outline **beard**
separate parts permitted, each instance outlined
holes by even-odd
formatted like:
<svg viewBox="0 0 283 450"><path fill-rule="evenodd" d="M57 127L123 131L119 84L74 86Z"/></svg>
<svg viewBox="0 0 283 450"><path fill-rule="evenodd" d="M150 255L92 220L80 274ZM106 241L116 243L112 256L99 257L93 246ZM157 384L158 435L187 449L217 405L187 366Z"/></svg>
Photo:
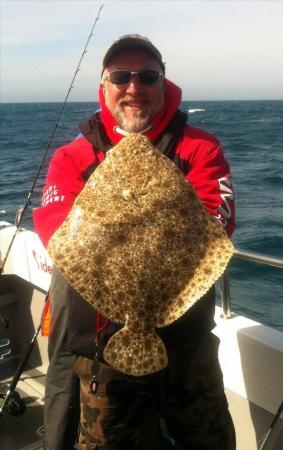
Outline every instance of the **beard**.
<svg viewBox="0 0 283 450"><path fill-rule="evenodd" d="M117 122L124 131L131 133L136 133L141 132L150 126L153 115L153 111L149 111L151 112L145 116L142 111L133 111L130 117L126 114L122 108L117 107L114 112L114 116Z"/></svg>
<svg viewBox="0 0 283 450"><path fill-rule="evenodd" d="M147 128L151 125L151 121L153 117L156 113L156 108L153 107L149 100L144 97L138 97L125 96L119 100L112 114L119 125L124 131L131 133L135 133L141 132ZM145 103L145 107L143 110L131 111L124 111L127 104L135 100L144 101ZM107 94L105 98L107 106Z"/></svg>

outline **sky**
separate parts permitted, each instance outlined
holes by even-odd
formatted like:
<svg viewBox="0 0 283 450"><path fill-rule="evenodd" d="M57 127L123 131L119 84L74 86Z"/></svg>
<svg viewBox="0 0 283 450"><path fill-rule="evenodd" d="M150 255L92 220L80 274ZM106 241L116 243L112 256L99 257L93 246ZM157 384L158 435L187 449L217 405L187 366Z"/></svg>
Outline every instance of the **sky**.
<svg viewBox="0 0 283 450"><path fill-rule="evenodd" d="M103 55L114 40L123 34L136 33L149 37L161 52L166 63L166 76L182 88L184 100L230 100L283 99L283 0L232 0L134 1L106 1L98 22L70 96L68 101L96 101ZM0 78L0 102L34 102L63 101L66 95L101 2L93 0L0 0L1 11Z"/></svg>

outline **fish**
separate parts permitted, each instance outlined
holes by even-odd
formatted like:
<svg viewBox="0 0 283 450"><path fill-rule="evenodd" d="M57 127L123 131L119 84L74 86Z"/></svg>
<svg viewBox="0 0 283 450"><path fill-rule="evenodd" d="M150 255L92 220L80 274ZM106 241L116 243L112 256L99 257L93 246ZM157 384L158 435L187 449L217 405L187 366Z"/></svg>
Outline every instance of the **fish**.
<svg viewBox="0 0 283 450"><path fill-rule="evenodd" d="M55 265L71 285L90 305L107 318L124 327L112 335L104 349L103 356L107 363L122 373L137 376L147 375L164 369L168 362L165 345L154 329L164 327L175 321L200 299L223 273L233 253L233 245L224 230L213 216L209 214L194 188L177 166L167 157L159 152L145 135L137 133L131 133L106 153L105 158L90 177L75 201L65 221L49 240L48 251Z"/></svg>

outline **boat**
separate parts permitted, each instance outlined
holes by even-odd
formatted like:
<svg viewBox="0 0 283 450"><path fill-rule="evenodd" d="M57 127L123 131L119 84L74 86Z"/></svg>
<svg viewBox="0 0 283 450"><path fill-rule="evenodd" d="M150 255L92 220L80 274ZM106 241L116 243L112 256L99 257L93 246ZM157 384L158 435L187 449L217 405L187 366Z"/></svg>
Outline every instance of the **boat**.
<svg viewBox="0 0 283 450"><path fill-rule="evenodd" d="M42 440L38 434L38 430L43 423L44 388L46 371L48 366L47 345L47 338L38 333L41 316L52 273L52 262L36 233L27 229L21 229L8 222L0 221L0 260L4 258L12 238L16 231L16 236L0 280L0 316L9 323L9 328L0 322L0 337L11 352L0 359L0 412L2 410L0 421L0 449L5 450L27 450L42 449ZM283 450L283 422L282 418L283 404L283 333L243 316L234 314L231 310L229 299L229 278L227 269L221 280L222 307L217 306L215 316L216 326L213 331L220 339L219 359L223 373L225 389L236 431L237 441L237 450ZM13 414L18 397L3 408L3 404L11 385L23 356L30 350L32 342L32 349L16 387L20 399L21 415ZM269 257L236 249L233 258L267 264L283 269L283 259Z"/></svg>

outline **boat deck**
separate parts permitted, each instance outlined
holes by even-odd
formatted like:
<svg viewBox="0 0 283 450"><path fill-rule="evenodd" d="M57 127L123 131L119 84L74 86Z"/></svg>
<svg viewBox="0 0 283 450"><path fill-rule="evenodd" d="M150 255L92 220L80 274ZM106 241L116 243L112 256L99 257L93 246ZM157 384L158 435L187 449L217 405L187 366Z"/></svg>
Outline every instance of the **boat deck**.
<svg viewBox="0 0 283 450"><path fill-rule="evenodd" d="M28 370L23 373L17 386L16 390L20 395L26 405L26 409L24 414L18 417L13 416L5 413L0 419L0 448L4 450L28 450L43 449L42 441L37 434L37 430L43 423L44 388L45 386L45 368ZM0 380L0 392L6 392L8 388L10 379ZM15 365L13 360L7 360L3 368L3 361L1 365L1 379L3 374L2 369L10 368Z"/></svg>

